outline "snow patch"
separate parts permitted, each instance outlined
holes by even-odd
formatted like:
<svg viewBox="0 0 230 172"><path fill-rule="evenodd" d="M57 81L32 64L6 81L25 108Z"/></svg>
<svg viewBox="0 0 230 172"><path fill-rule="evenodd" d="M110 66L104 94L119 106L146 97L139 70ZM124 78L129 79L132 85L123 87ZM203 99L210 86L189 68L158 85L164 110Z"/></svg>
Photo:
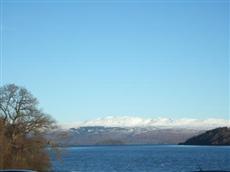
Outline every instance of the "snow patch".
<svg viewBox="0 0 230 172"><path fill-rule="evenodd" d="M202 119L194 119L188 118L176 119L157 117L159 118L143 118L139 117L123 116L106 116L108 117L93 119L95 120L89 120L81 122L77 122L62 124L61 126L64 128L74 128L90 126L94 126L115 127L130 127L128 128L137 127L149 127L168 128L182 128L203 129L211 129L219 127L227 126L230 127L230 120L220 119L216 118Z"/></svg>

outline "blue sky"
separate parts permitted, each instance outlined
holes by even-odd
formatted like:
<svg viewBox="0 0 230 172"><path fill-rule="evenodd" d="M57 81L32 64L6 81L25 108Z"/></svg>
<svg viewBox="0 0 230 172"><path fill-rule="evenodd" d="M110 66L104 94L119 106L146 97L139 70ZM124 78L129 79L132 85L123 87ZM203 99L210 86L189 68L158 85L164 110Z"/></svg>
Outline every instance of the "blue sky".
<svg viewBox="0 0 230 172"><path fill-rule="evenodd" d="M8 1L3 3L3 45L2 67L3 84L12 83L26 87L39 99L41 107L60 122L65 122L90 119L112 115L127 115L153 118L158 116L176 118L229 118L229 38L229 1L223 1L179 1L127 1L123 2L119 1L71 1L66 2L56 1L42 2L43 1Z"/></svg>

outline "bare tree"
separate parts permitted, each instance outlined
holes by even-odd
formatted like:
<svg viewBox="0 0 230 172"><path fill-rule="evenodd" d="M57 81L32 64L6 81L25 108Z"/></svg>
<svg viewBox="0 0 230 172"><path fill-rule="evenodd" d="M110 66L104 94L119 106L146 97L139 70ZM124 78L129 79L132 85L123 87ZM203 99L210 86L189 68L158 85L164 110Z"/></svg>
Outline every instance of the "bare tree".
<svg viewBox="0 0 230 172"><path fill-rule="evenodd" d="M0 88L0 142L0 149L1 155L0 168L27 168L44 171L49 168L49 157L45 150L48 142L43 134L47 131L55 127L55 122L49 115L45 114L42 110L38 108L38 102L36 98L28 91L25 88L17 86L13 84L9 84ZM39 163L35 162L39 159Z"/></svg>

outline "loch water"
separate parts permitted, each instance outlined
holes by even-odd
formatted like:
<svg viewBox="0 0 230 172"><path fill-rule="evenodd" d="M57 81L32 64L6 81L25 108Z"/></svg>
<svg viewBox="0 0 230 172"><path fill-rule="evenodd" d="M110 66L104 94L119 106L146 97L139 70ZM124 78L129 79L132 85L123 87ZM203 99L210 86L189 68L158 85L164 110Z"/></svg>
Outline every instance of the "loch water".
<svg viewBox="0 0 230 172"><path fill-rule="evenodd" d="M52 156L51 156L53 168L53 171L58 172L189 172L203 170L221 170L230 171L230 146L194 146L172 145L126 145L122 146L85 146L61 148L62 155L60 160L58 160Z"/></svg>

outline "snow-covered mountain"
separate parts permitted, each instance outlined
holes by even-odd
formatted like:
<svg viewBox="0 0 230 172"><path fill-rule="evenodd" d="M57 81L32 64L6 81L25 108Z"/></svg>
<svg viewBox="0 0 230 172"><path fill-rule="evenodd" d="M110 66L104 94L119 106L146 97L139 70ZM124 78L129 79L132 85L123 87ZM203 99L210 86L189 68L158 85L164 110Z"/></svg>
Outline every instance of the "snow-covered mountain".
<svg viewBox="0 0 230 172"><path fill-rule="evenodd" d="M185 141L189 138L198 134L199 134L205 130L186 129L182 129L172 128L168 129L162 128L161 129L154 127L115 127L93 126L73 128L66 130L62 130L51 133L48 137L52 140L60 145L65 146L88 145L104 145L113 144L111 145L118 144L177 144Z"/></svg>
<svg viewBox="0 0 230 172"><path fill-rule="evenodd" d="M125 116L109 116L102 118L98 118L94 120L90 120L81 122L75 122L61 125L63 129L50 134L49 137L51 138L61 145L67 146L84 145L111 144L177 144L185 141L193 136L197 135L207 130L225 126L230 127L230 121L223 119L208 119L204 120L200 119L190 119L186 118L182 119L158 118L145 118Z"/></svg>
<svg viewBox="0 0 230 172"><path fill-rule="evenodd" d="M62 124L63 128L73 128L94 126L115 127L124 127L128 128L137 127L145 128L147 127L168 128L178 128L199 129L211 129L224 126L230 126L230 120L220 119L215 118L205 119L197 119L185 118L181 119L161 118L163 117L155 118L143 118L139 117L121 116L108 116L108 117L93 119L95 120L89 120L82 122L75 122L66 124Z"/></svg>

